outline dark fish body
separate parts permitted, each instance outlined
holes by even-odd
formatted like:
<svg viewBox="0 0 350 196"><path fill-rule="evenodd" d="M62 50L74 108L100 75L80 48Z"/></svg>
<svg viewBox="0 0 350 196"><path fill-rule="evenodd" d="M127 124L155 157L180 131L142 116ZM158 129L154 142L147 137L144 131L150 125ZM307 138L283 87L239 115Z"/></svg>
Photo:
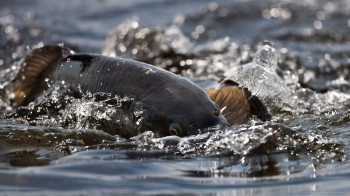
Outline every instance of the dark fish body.
<svg viewBox="0 0 350 196"><path fill-rule="evenodd" d="M86 92L97 93L102 92L121 97L128 97L133 99L133 102L123 111L125 116L129 116L142 109L142 123L132 122L115 128L114 132L128 137L136 135L147 130L152 130L161 136L172 135L177 135L182 136L196 134L208 128L215 126L227 127L229 125L225 118L221 115L218 107L199 86L188 80L165 70L140 62L119 58L108 57L100 55L90 54L72 54L72 52L60 46L46 46L35 50L24 60L24 64L19 72L16 80L15 97L14 102L18 105L25 105L34 100L41 95L44 90L48 89L48 84L61 83L68 85L72 92L77 94ZM123 116L119 119L122 122Z"/></svg>

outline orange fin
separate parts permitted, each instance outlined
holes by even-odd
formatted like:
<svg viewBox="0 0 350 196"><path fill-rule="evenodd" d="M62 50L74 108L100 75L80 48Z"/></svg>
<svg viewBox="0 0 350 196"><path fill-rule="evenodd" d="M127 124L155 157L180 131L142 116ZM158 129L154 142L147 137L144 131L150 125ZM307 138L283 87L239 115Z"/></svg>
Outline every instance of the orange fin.
<svg viewBox="0 0 350 196"><path fill-rule="evenodd" d="M35 49L25 58L21 65L21 67L15 79L14 100L14 105L18 106L19 105L23 105L34 89L38 87L38 83L43 79L42 77L49 67L63 57L64 53L68 50L62 46L56 45L48 45L43 47Z"/></svg>
<svg viewBox="0 0 350 196"><path fill-rule="evenodd" d="M205 90L211 99L213 101L218 105L221 110L222 113L231 125L238 124L242 124L247 122L251 116L250 105L247 97L244 90L238 87L234 86L225 86L215 89L207 89Z"/></svg>

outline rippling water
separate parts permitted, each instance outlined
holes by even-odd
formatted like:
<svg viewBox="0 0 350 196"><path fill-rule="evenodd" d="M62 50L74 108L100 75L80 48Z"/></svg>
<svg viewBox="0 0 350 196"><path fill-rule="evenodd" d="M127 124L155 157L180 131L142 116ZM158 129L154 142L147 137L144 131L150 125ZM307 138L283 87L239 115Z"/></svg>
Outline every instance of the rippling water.
<svg viewBox="0 0 350 196"><path fill-rule="evenodd" d="M226 2L196 1L137 1L120 2L105 0L73 1L36 1L2 0L0 4L0 158L0 192L6 195L59 195L166 194L251 195L289 194L293 195L312 194L349 195L350 171L349 157L350 139L350 44L350 1L345 0L333 1L312 0L304 1L234 1ZM40 104L19 108L12 108L10 102L13 85L11 81L16 76L20 60L34 48L48 43L62 43L78 51L101 53L105 55L129 58L153 64L193 80L203 87L216 86L216 81L226 78L233 79L246 87L266 104L273 116L272 121L264 123L255 118L243 125L233 126L228 129L181 138L174 136L159 138L149 131L129 139L116 135L111 135L103 131L103 124L116 114L115 107L89 93L79 99L58 96L59 89L53 89ZM125 102L116 96L114 101Z"/></svg>

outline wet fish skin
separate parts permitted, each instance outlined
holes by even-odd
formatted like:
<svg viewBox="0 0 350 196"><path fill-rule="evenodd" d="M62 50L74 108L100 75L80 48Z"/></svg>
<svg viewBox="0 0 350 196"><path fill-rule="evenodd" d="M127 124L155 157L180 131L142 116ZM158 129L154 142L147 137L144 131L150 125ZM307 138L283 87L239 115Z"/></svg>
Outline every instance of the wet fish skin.
<svg viewBox="0 0 350 196"><path fill-rule="evenodd" d="M53 84L62 81L69 85L74 94L79 94L87 92L96 93L103 92L122 97L130 97L134 101L121 111L121 119L125 118L129 119L119 126L124 128L119 130L115 127L116 130L107 130L107 132L117 133L127 137L134 136L146 130L152 130L160 136L165 136L175 134L179 136L193 135L205 130L213 126L218 126L224 128L229 125L226 119L218 112L219 108L208 96L201 88L189 80L157 67L143 63L127 59L108 57L95 54L75 54L61 46L54 46L50 45L33 51L25 60L26 65L23 66L16 81L15 100L15 105L25 105L35 100L43 91L48 89L48 84ZM30 90L26 89L33 83L37 87ZM140 122L135 122L137 119L138 112L142 119Z"/></svg>

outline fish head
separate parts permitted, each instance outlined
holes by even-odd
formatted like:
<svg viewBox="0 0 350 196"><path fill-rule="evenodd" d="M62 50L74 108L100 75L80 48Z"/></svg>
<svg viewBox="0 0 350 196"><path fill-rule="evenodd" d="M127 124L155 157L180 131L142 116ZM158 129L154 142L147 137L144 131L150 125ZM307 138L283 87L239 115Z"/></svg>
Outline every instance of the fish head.
<svg viewBox="0 0 350 196"><path fill-rule="evenodd" d="M147 125L145 128L153 131L161 136L167 136L171 135L184 136L193 135L213 130L224 129L230 126L228 122L221 113L219 108L200 87L195 86L195 88L186 89L186 88L179 89L175 88L167 88L155 94L157 96L149 96L143 100L143 109L145 113L145 121Z"/></svg>

